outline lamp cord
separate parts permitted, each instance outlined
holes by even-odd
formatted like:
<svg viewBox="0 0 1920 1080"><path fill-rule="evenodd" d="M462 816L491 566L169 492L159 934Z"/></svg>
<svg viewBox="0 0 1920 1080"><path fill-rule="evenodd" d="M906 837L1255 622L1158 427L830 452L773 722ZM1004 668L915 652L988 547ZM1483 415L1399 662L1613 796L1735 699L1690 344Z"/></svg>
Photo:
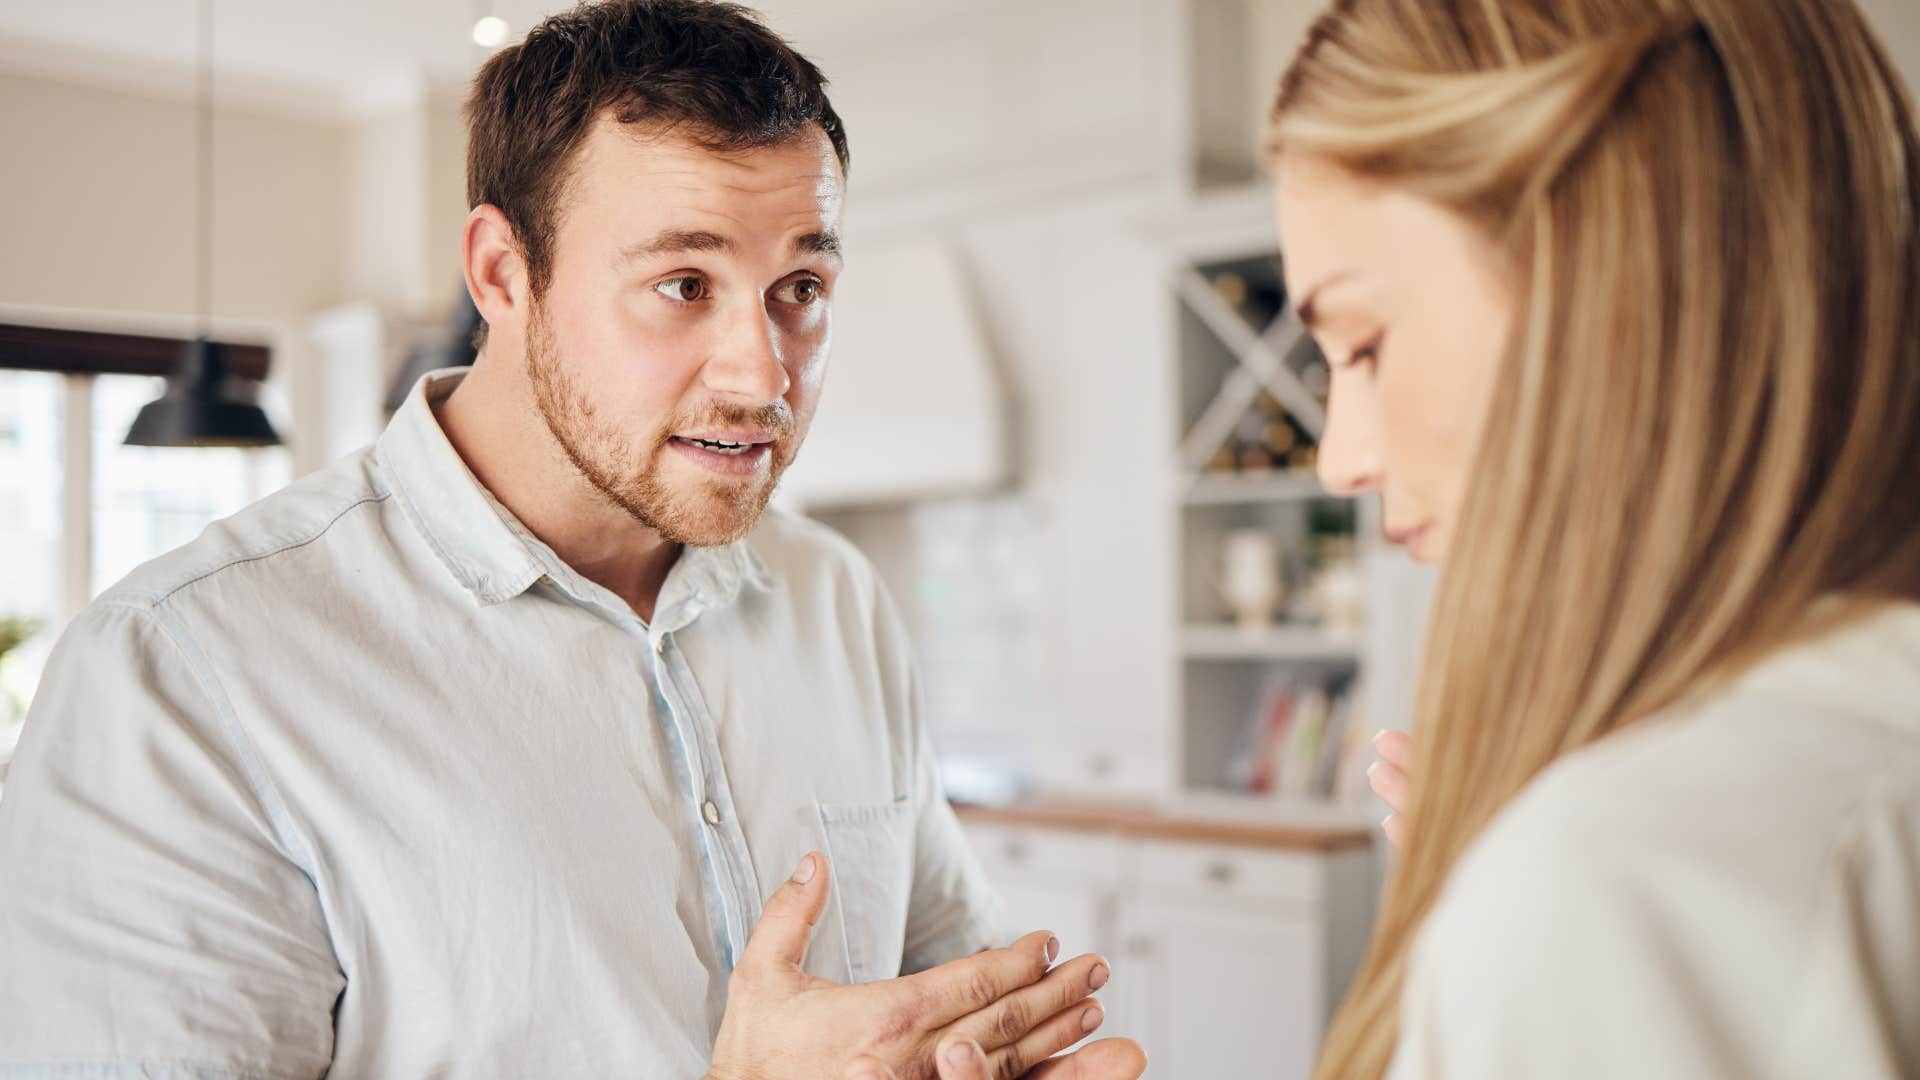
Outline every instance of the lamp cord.
<svg viewBox="0 0 1920 1080"><path fill-rule="evenodd" d="M213 243L213 79L212 62L213 40L213 0L199 0L200 50L198 78L197 144L198 166L197 186L199 241L197 275L197 312L200 325L198 337L211 338L212 247Z"/></svg>

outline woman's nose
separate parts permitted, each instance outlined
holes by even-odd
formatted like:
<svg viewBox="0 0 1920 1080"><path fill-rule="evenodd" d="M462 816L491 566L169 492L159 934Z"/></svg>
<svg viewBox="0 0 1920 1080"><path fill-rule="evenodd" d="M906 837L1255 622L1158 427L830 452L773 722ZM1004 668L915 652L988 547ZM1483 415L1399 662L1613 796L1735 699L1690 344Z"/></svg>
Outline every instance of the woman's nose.
<svg viewBox="0 0 1920 1080"><path fill-rule="evenodd" d="M1317 458L1317 471L1322 484L1332 495L1351 496L1378 490L1385 475L1378 402L1370 384L1355 385L1366 376L1352 375L1342 378L1342 373L1336 372L1329 397L1325 426L1321 434Z"/></svg>

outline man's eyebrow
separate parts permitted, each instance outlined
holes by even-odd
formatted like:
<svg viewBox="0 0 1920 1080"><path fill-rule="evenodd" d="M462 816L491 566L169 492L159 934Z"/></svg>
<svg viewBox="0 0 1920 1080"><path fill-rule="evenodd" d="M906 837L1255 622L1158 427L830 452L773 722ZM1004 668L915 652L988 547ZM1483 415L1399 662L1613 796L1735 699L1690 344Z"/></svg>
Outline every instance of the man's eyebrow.
<svg viewBox="0 0 1920 1080"><path fill-rule="evenodd" d="M666 254L697 252L734 252L737 246L730 238L709 231L669 228L646 240L637 242L622 249L618 257L621 262L635 261Z"/></svg>
<svg viewBox="0 0 1920 1080"><path fill-rule="evenodd" d="M815 231L796 237L792 244L794 253L804 255L821 255L838 257L843 252L839 235L832 231Z"/></svg>
<svg viewBox="0 0 1920 1080"><path fill-rule="evenodd" d="M730 238L712 231L671 228L662 231L650 238L627 246L619 252L618 260L625 263L663 255L696 252L736 253L739 246ZM810 232L796 237L791 245L794 253L802 255L822 255L839 257L843 249L838 234L830 230Z"/></svg>

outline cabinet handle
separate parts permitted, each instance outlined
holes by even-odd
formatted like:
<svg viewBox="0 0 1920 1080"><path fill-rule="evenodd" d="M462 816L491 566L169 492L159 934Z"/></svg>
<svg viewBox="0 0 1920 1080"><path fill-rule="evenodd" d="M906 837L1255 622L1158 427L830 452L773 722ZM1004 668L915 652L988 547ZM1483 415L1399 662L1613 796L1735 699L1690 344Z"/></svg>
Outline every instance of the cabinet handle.
<svg viewBox="0 0 1920 1080"><path fill-rule="evenodd" d="M1211 883L1222 886L1228 886L1234 883L1237 877L1237 869L1233 864L1224 862L1216 862L1207 867L1206 876Z"/></svg>
<svg viewBox="0 0 1920 1080"><path fill-rule="evenodd" d="M1009 862L1026 862L1030 855L1030 848L1026 841L1019 839L1009 839L1004 846L1004 853Z"/></svg>
<svg viewBox="0 0 1920 1080"><path fill-rule="evenodd" d="M1125 945L1126 954L1133 957L1145 957L1150 956L1155 952L1153 940L1145 936L1135 936L1128 939Z"/></svg>

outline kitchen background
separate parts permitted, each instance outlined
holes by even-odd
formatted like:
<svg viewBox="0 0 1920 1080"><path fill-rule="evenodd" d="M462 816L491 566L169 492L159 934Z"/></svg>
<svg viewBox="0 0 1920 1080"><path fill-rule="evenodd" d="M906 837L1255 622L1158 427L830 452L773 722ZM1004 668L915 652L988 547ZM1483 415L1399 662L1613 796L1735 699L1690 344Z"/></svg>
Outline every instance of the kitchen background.
<svg viewBox="0 0 1920 1080"><path fill-rule="evenodd" d="M1257 144L1277 76L1319 4L1282 0L771 0L753 5L825 69L854 146L844 279L827 401L780 500L844 530L876 561L902 606L922 660L927 710L971 835L1023 926L1045 926L1116 961L1108 1028L1143 1040L1159 1077L1300 1077L1364 942L1384 859L1372 827L1384 809L1364 794L1365 736L1406 724L1430 575L1379 544L1376 507L1325 498L1310 474L1326 372L1286 306ZM0 780L40 666L66 618L137 563L192 537L208 522L373 439L407 370L458 355L464 133L458 110L465 80L490 51L559 6L546 0L218 0L207 27L191 0L5 0L0 18L0 678ZM252 449L127 446L122 441L180 346L207 325L218 339L267 347L263 403L283 442ZM1920 4L1862 0L1911 80L1920 74Z"/></svg>

